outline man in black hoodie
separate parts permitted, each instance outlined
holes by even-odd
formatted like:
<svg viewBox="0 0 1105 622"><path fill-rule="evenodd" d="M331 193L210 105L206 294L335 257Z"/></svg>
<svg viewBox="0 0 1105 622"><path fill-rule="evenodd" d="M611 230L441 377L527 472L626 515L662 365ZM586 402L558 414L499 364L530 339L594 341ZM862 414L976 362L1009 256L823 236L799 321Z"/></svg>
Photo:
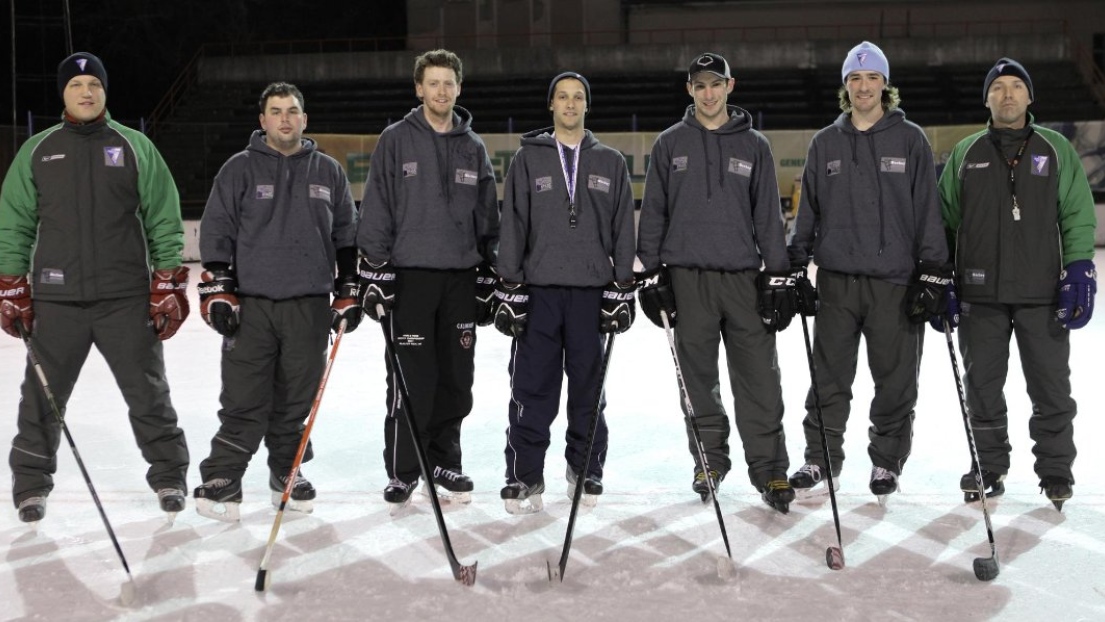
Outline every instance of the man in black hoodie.
<svg viewBox="0 0 1105 622"><path fill-rule="evenodd" d="M416 57L414 73L415 92L422 104L383 131L374 151L362 201L357 240L362 256L359 269L364 289L365 312L375 320L390 322L401 371L388 366L384 462L389 481L383 498L391 504L406 505L420 478L413 442L397 397L396 374L403 371L415 421L427 450L434 483L459 502L470 502L473 482L462 470L460 427L473 405L475 327L487 321L486 304L477 303L477 274L486 283L498 241L499 218L494 175L485 144L471 128L472 114L456 104L463 77L461 59L447 50L433 50Z"/></svg>

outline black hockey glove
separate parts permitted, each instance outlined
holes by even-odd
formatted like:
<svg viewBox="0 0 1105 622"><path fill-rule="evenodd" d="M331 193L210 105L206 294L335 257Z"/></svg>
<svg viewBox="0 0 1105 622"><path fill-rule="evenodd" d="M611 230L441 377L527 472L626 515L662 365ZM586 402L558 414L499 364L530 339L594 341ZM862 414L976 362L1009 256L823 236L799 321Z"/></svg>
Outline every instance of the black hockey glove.
<svg viewBox="0 0 1105 622"><path fill-rule="evenodd" d="M600 332L605 333L614 333L619 334L628 330L635 319L635 290L633 282L624 285L613 282L605 287L602 294L600 321Z"/></svg>
<svg viewBox="0 0 1105 622"><path fill-rule="evenodd" d="M331 329L336 333L339 329L343 319L346 323L345 332L353 332L359 325L363 316L362 296L360 279L358 275L349 275L335 280L335 296L331 305L332 316Z"/></svg>
<svg viewBox="0 0 1105 622"><path fill-rule="evenodd" d="M932 328L941 333L944 333L944 324L946 321L953 332L959 324L960 318L960 307L954 278L948 285L945 291L945 305L943 311L932 316L929 321Z"/></svg>
<svg viewBox="0 0 1105 622"><path fill-rule="evenodd" d="M207 324L224 337L233 337L238 330L240 323L240 306L237 294L238 285L234 272L227 267L208 270L202 273L198 289L202 317Z"/></svg>
<svg viewBox="0 0 1105 622"><path fill-rule="evenodd" d="M478 326L488 326L494 321L494 293L498 282L498 278L491 264L483 261L477 268L476 277L476 303L477 307L476 322Z"/></svg>
<svg viewBox="0 0 1105 622"><path fill-rule="evenodd" d="M365 312L373 320L378 322L394 307L397 276L395 272L387 262L380 264L374 264L362 256L359 261L358 272L362 297L362 306Z"/></svg>
<svg viewBox="0 0 1105 622"><path fill-rule="evenodd" d="M795 284L796 306L796 311L807 317L812 317L816 315L819 310L820 303L817 291L807 275L807 267L804 265L791 265L791 276L794 280Z"/></svg>
<svg viewBox="0 0 1105 622"><path fill-rule="evenodd" d="M795 278L788 272L765 272L760 273L757 278L757 283L759 291L759 298L758 302L761 319L768 332L776 332L781 331L788 327L798 309L796 283Z"/></svg>
<svg viewBox="0 0 1105 622"><path fill-rule="evenodd" d="M664 265L656 269L636 274L636 279L641 308L646 317L657 326L663 328L664 324L661 317L661 311L667 315L669 327L675 328L677 319L676 303L668 270Z"/></svg>
<svg viewBox="0 0 1105 622"><path fill-rule="evenodd" d="M494 325L497 330L508 337L520 337L524 333L528 319L529 301L528 287L523 284L511 284L500 282L494 291L495 311L493 318Z"/></svg>
<svg viewBox="0 0 1105 622"><path fill-rule="evenodd" d="M904 304L904 311L910 322L917 324L930 321L935 316L945 313L947 305L946 293L948 286L952 281L952 269L950 264L941 264L921 261L914 275L914 281L907 289Z"/></svg>
<svg viewBox="0 0 1105 622"><path fill-rule="evenodd" d="M1090 321L1093 311L1093 304L1096 294L1096 271L1093 262L1089 260L1077 260L1072 262L1061 272L1057 296L1056 320L1066 328L1073 330L1083 327Z"/></svg>

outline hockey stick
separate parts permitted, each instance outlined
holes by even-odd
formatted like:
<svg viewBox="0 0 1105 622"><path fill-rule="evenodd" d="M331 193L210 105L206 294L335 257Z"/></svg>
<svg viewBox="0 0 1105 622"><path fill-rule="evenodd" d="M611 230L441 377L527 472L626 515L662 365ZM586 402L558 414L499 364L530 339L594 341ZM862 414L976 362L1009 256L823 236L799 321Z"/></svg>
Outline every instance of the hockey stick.
<svg viewBox="0 0 1105 622"><path fill-rule="evenodd" d="M262 592L268 588L272 578L268 573L268 565L282 521L283 515L291 495L305 451L333 364L347 327L347 320L342 318L326 364L290 470L263 557L260 563L255 583L255 591Z"/></svg>
<svg viewBox="0 0 1105 622"><path fill-rule="evenodd" d="M426 483L441 539L455 580L466 586L475 585L478 561L469 566L462 565L455 555L444 520L440 501L432 477L432 473L420 434L417 428L411 406L409 394L403 373L394 347L393 334L390 317L384 315L384 310L378 306L384 338L386 356L395 374L395 388L400 398L401 409L409 427L415 451L423 477Z"/></svg>
<svg viewBox="0 0 1105 622"><path fill-rule="evenodd" d="M845 565L841 532L841 527L832 471L831 459L827 441L827 432L823 419L823 415L817 382L815 367L808 325L806 315L800 313L802 322L805 345L811 380L811 389L813 393L821 442L822 449L826 465L826 474L831 506L838 543L837 547L830 546L826 550L826 563L830 569L841 570Z"/></svg>
<svg viewBox="0 0 1105 622"><path fill-rule="evenodd" d="M551 582L556 577L562 582L570 551L573 536L574 526L585 484L585 479L592 455L593 447L599 419L606 377L609 366L609 362L616 333L610 333L606 343L600 374L600 382L594 408L589 427L586 453L580 471L576 475L576 485L573 495L572 503L561 556L556 568L547 560L548 577Z"/></svg>
<svg viewBox="0 0 1105 622"><path fill-rule="evenodd" d="M50 388L45 374L31 341L31 336L22 321L15 321L16 325L27 348L28 357L52 412L65 436L78 466L117 554L127 575L127 582L122 585L120 593L120 602L126 606L134 601L135 591L134 580L127 561L82 459Z"/></svg>
<svg viewBox="0 0 1105 622"><path fill-rule="evenodd" d="M960 374L955 349L953 344L951 326L945 318L943 325L963 419L968 443L971 454L972 466L981 502L991 553L991 558L975 558L973 562L974 574L979 581L989 581L995 579L1000 571L998 558L991 520L986 501L986 496L977 449L966 403L965 393Z"/></svg>
<svg viewBox="0 0 1105 622"><path fill-rule="evenodd" d="M686 418L690 424L695 443L698 458L703 470L717 518L728 558L732 559L731 551L722 513L713 479L709 474L709 468L703 444L701 440L701 434L685 382L678 357L673 332L670 326L668 315L666 311L661 310L660 314L664 327L676 372L676 376L686 412Z"/></svg>

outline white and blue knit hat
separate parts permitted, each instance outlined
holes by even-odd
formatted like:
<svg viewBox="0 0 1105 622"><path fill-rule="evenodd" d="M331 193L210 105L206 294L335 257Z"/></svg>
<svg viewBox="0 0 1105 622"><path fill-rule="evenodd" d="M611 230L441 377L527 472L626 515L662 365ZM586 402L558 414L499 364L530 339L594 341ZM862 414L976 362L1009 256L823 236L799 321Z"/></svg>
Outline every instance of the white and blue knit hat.
<svg viewBox="0 0 1105 622"><path fill-rule="evenodd" d="M856 71L875 71L882 74L886 82L890 81L889 63L885 55L879 47L869 41L864 41L849 51L843 63L842 70L842 83L846 83L849 74Z"/></svg>

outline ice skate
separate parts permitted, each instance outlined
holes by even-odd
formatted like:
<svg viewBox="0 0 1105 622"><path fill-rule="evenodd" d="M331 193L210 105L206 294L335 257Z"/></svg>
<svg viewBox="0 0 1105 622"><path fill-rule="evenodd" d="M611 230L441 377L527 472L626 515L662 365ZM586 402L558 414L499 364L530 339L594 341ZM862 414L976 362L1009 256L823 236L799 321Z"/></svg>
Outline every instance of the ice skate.
<svg viewBox="0 0 1105 622"><path fill-rule="evenodd" d="M1040 484L1041 491L1054 505L1057 510L1061 512L1063 505L1066 500L1070 499L1073 493L1071 481L1069 479L1057 476L1046 476L1041 479Z"/></svg>
<svg viewBox="0 0 1105 622"><path fill-rule="evenodd" d="M241 481L236 479L222 478L213 478L195 489L193 493L195 501L197 513L205 517L225 522L240 522L240 505L242 498Z"/></svg>
<svg viewBox="0 0 1105 622"><path fill-rule="evenodd" d="M788 480L795 493L795 497L798 502L820 500L829 494L827 479L820 466L812 463L806 463L790 476ZM833 477L833 492L840 490L840 479Z"/></svg>
<svg viewBox="0 0 1105 622"><path fill-rule="evenodd" d="M37 524L45 517L47 499L45 495L34 496L23 499L18 506L18 516L20 521L27 523L33 528L37 528Z"/></svg>
<svg viewBox="0 0 1105 622"><path fill-rule="evenodd" d="M166 519L169 525L173 524L178 513L184 510L186 503L186 494L184 490L173 488L164 488L156 491L159 503L160 509L166 513Z"/></svg>
<svg viewBox="0 0 1105 622"><path fill-rule="evenodd" d="M433 474L433 483L436 487L439 497L442 501L468 504L472 501L471 494L474 488L474 484L470 477L466 475L459 469L451 469L439 467L435 467ZM429 495L428 484L422 488L423 494Z"/></svg>
<svg viewBox="0 0 1105 622"><path fill-rule="evenodd" d="M696 468L692 488L699 496L704 504L710 502L710 485L707 481L703 471ZM711 469L709 473L715 494L719 492L720 483L724 479L724 475L715 470Z"/></svg>
<svg viewBox="0 0 1105 622"><path fill-rule="evenodd" d="M313 512L313 501L316 496L316 491L312 484L304 477L301 471L297 471L295 479L286 509L308 514ZM269 485L272 492L271 498L273 506L278 509L283 498L284 489L287 482L287 474L279 475L274 471L270 471L270 478Z"/></svg>
<svg viewBox="0 0 1105 622"><path fill-rule="evenodd" d="M983 469L981 473L982 475L983 489L987 498L999 496L1005 492L1003 481L1006 475L999 474ZM962 476L960 482L961 489L964 494L964 501L968 503L981 500L976 479L976 471L972 470Z"/></svg>
<svg viewBox="0 0 1105 622"><path fill-rule="evenodd" d="M530 487L520 482L511 482L502 489L500 495L504 502L505 509L509 514L516 515L530 514L540 512L543 508L542 494L545 488L542 481Z"/></svg>
<svg viewBox="0 0 1105 622"><path fill-rule="evenodd" d="M390 506L389 511L392 516L396 515L404 508L410 504L412 494L418 485L419 480L417 477L411 482L405 482L395 478L391 479L385 488L383 494L384 499Z"/></svg>
<svg viewBox="0 0 1105 622"><path fill-rule="evenodd" d="M872 493L876 495L878 503L881 507L885 507L887 496L899 490L898 481L898 475L882 467L873 467L871 473L871 478L869 486Z"/></svg>
<svg viewBox="0 0 1105 622"><path fill-rule="evenodd" d="M597 505L599 495L603 494L603 485L599 478L589 476L584 479L584 490L580 500L581 505L587 507L593 507ZM567 495L570 500L574 500L574 496L576 491L577 479L575 472L569 465L566 470L566 479L568 483L567 491Z"/></svg>
<svg viewBox="0 0 1105 622"><path fill-rule="evenodd" d="M767 482L760 490L763 501L768 505L783 514L789 513L789 504L795 499L795 494L793 489L787 480L783 479L775 479Z"/></svg>

